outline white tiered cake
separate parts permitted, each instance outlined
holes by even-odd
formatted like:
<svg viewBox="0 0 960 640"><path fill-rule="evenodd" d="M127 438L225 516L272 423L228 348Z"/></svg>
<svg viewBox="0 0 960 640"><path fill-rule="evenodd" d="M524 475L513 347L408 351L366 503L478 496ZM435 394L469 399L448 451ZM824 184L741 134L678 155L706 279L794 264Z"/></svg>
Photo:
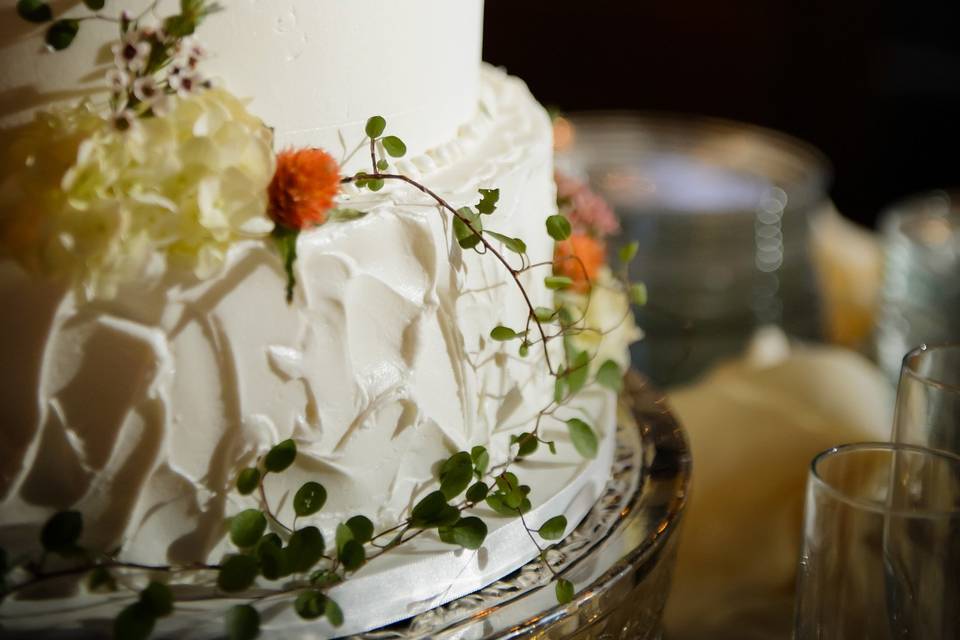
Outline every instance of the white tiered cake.
<svg viewBox="0 0 960 640"><path fill-rule="evenodd" d="M50 513L70 507L85 514L84 545L121 550L122 559L146 563L188 563L223 556L226 518L259 502L234 491L236 475L278 442L292 437L300 452L293 468L267 485L267 499L285 521L293 520L291 494L308 478L322 482L330 497L315 522L331 540L337 523L356 513L370 517L379 530L404 517L417 499L436 486L436 462L476 445L487 446L494 465L508 458L511 435L525 431L555 392L540 346L524 359L490 337L490 328L527 318L526 303L503 265L457 246L448 217L430 200L405 184L389 183L379 192L345 186L338 202L368 215L303 231L297 243L296 292L291 305L282 296L287 275L269 239L243 239L229 246L222 268L206 280L157 258L141 281L121 283L113 295L86 297L72 283L41 278L0 254L0 352L4 356L0 393L0 545L27 549ZM556 209L549 119L520 81L479 63L483 0L235 0L196 33L211 55L204 69L274 130L274 148L322 146L340 161L345 175L370 167L362 148L366 118L380 113L409 146L394 170L424 183L456 207L474 204L478 188L499 187L501 201L489 224L505 236L524 238L531 262L552 261L553 245L543 223ZM40 52L44 30L13 18L4 22L0 60L0 123L8 134L54 103L103 100L104 43L115 36L116 24L96 21L86 24L68 53ZM357 614L350 631L387 623L482 586L537 554L504 520L487 538L500 554L494 562L481 562L428 539L421 547L357 574L372 576L366 587L343 584L341 601L363 609L375 595L374 580L383 572L421 564L424 551L435 555L441 583L413 585L399 608ZM613 440L613 393L596 387L582 394L602 443L596 460L584 460L571 451L561 412L544 427L561 451L546 467L532 470L533 525L557 513L567 513L572 528L600 493L609 464ZM539 272L518 275L534 306L551 307L554 301ZM201 116L191 125L195 136L215 135L215 126ZM113 2L135 15L151 2ZM0 209L15 186L0 179ZM176 12L175 0L160 1L156 13ZM12 15L15 0L0 3Z"/></svg>

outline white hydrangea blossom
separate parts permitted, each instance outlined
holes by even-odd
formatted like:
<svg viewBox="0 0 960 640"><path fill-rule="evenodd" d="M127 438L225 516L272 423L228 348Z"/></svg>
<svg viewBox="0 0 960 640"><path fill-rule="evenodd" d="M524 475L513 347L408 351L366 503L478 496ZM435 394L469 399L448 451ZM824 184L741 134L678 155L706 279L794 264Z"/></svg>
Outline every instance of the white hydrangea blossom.
<svg viewBox="0 0 960 640"><path fill-rule="evenodd" d="M589 303L586 295L565 292L561 294L563 302L570 307L576 318L582 313L586 306L586 314L582 324L583 330L571 334L570 338L574 347L579 351L586 351L593 356L591 363L591 376L606 360L613 360L624 372L630 365L629 346L643 337L642 331L636 326L627 293L620 282L615 278L608 267L603 267L599 272L589 295Z"/></svg>
<svg viewBox="0 0 960 640"><path fill-rule="evenodd" d="M266 236L274 227L267 215L267 189L274 171L271 130L246 111L242 102L223 90L210 90L185 98L171 97L165 116L138 119L123 133L87 105L39 114L33 123L3 134L0 185L0 254L12 256L28 270L70 278L86 298L112 298L120 285L141 278L155 259L191 269L198 278L207 278L219 270L230 244L241 238Z"/></svg>

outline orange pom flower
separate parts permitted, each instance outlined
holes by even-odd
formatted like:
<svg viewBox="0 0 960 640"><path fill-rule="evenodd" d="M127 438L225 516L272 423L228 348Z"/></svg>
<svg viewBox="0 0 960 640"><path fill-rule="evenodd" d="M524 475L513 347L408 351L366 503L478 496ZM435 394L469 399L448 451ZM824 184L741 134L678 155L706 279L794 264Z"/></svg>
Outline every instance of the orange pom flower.
<svg viewBox="0 0 960 640"><path fill-rule="evenodd" d="M600 241L588 235L574 233L569 239L556 243L554 258L554 274L570 277L574 282L573 289L584 294L590 289L590 282L596 279L600 269L606 262L606 252L605 245Z"/></svg>
<svg viewBox="0 0 960 640"><path fill-rule="evenodd" d="M278 154L276 170L268 191L269 199L269 216L279 225L296 230L323 224L340 188L339 166L332 156L319 148L284 151Z"/></svg>

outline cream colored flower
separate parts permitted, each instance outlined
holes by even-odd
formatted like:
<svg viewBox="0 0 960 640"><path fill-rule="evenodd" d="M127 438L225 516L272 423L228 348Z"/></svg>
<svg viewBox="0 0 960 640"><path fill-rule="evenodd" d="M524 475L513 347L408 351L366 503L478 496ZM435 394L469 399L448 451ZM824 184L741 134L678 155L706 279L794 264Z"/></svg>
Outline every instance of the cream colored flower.
<svg viewBox="0 0 960 640"><path fill-rule="evenodd" d="M241 238L268 235L274 225L266 215L268 186L274 172L271 133L263 123L248 113L241 101L221 90L210 90L186 99L171 99L165 116L137 120L129 131L121 132L87 106L39 114L32 124L2 134L0 189L0 253L14 257L28 270L71 278L87 297L112 297L120 285L144 277L148 266L157 262L190 268L199 279L211 276L220 268L231 243Z"/></svg>
<svg viewBox="0 0 960 640"><path fill-rule="evenodd" d="M614 360L623 371L630 366L629 346L643 337L642 331L635 324L628 297L620 282L615 279L608 267L602 267L589 295L572 293L559 294L562 302L570 308L575 318L583 314L586 307L586 313L580 326L582 330L572 334L571 339L574 347L580 351L586 351L592 355L591 370L593 374L606 360Z"/></svg>

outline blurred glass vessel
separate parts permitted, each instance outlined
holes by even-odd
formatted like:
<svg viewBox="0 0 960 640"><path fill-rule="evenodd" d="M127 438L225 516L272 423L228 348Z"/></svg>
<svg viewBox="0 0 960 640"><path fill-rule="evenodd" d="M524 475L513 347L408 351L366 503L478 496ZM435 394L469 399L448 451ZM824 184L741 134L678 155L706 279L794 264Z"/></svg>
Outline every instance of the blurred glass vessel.
<svg viewBox="0 0 960 640"><path fill-rule="evenodd" d="M901 362L908 351L922 344L942 343L960 340L960 199L958 192L938 191L909 199L894 205L882 215L881 223L886 253L882 294L875 336L878 361L891 379L896 380L900 372Z"/></svg>
<svg viewBox="0 0 960 640"><path fill-rule="evenodd" d="M657 116L625 112L598 112L572 115L574 138L568 150L558 154L558 168L587 179L612 205L622 220L622 241L639 240L641 252L632 267L632 277L647 283L651 303L639 311L637 321L650 337L634 346L634 365L663 386L689 380L718 359L740 353L756 327L774 323L798 338L817 338L821 335L820 302L809 253L809 216L827 202L828 164L817 151L789 137L756 127L713 119Z"/></svg>

